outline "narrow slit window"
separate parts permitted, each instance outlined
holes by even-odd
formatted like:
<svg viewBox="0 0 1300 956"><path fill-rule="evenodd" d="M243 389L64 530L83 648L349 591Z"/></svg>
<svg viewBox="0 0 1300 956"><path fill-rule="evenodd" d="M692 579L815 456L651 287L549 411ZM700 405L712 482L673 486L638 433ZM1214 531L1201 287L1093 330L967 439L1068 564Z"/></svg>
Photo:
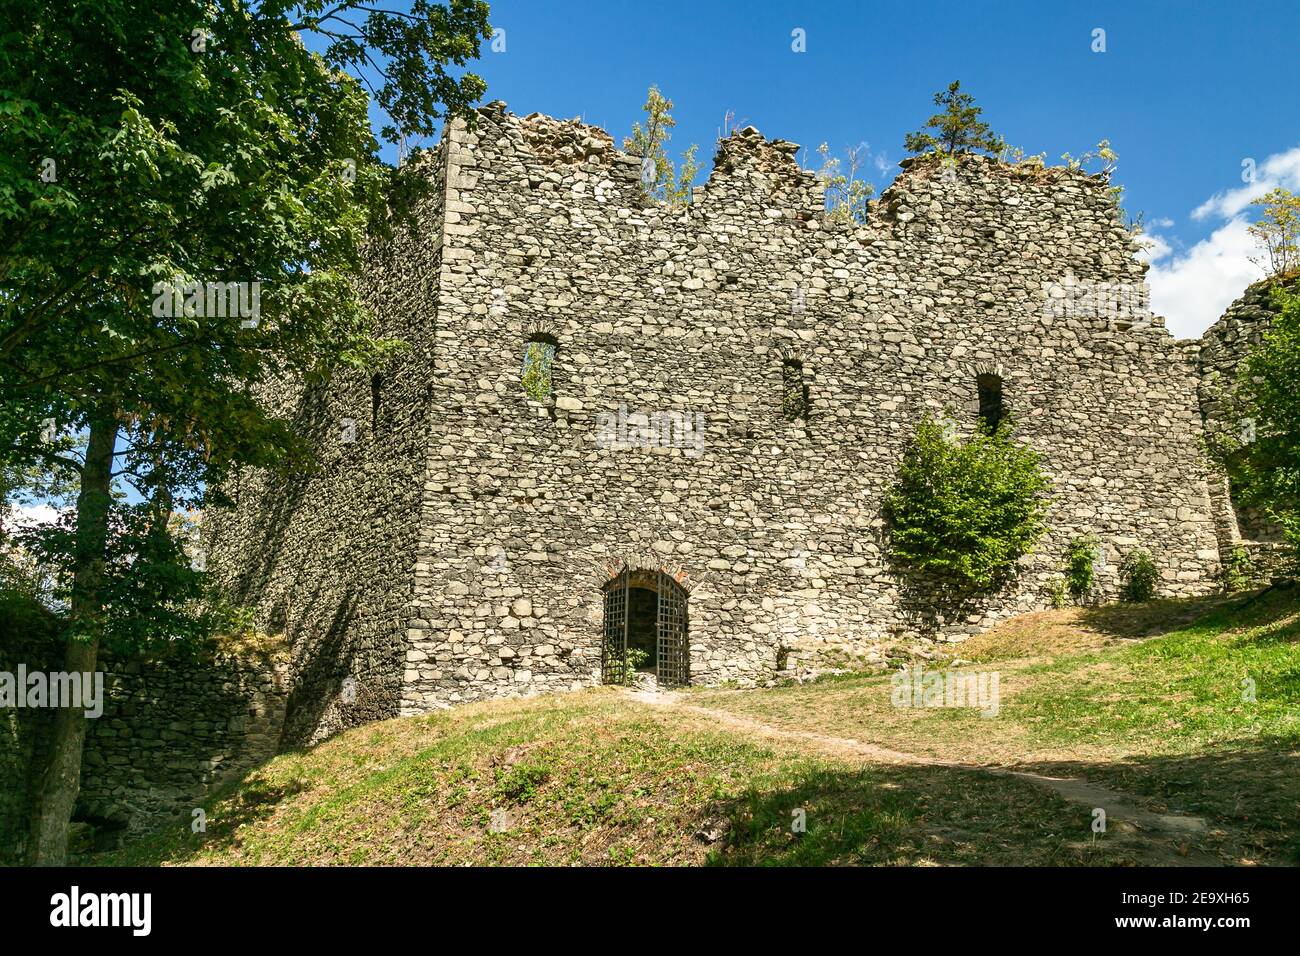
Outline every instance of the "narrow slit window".
<svg viewBox="0 0 1300 956"><path fill-rule="evenodd" d="M538 402L546 402L552 394L552 370L556 349L556 343L542 338L535 338L528 341L525 348L521 373L521 383L526 394Z"/></svg>
<svg viewBox="0 0 1300 956"><path fill-rule="evenodd" d="M371 390L372 420L372 434L376 436L379 432L380 417L382 402L382 392L383 382L381 374L373 374L370 384Z"/></svg>
<svg viewBox="0 0 1300 956"><path fill-rule="evenodd" d="M788 359L783 362L782 371L782 414L787 421L807 420L809 409L809 390L805 380L802 362L794 359Z"/></svg>
<svg viewBox="0 0 1300 956"><path fill-rule="evenodd" d="M989 435L995 434L1006 417L1003 396L1003 384L1000 376L988 373L982 373L977 376L977 384L979 403L979 423L982 430Z"/></svg>

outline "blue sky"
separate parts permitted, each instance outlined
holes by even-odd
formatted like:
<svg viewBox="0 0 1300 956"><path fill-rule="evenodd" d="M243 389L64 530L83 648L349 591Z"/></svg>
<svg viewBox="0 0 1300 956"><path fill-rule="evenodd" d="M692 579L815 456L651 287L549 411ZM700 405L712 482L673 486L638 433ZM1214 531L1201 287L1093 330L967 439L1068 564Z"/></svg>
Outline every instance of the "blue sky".
<svg viewBox="0 0 1300 956"><path fill-rule="evenodd" d="M1199 335L1261 271L1249 261L1254 247L1246 231L1249 200L1278 184L1300 193L1300 0L1269 2L946 2L741 2L737 0L494 0L491 23L504 31L505 50L485 53L473 68L488 82L487 100L502 99L519 115L538 111L561 117L581 116L622 140L638 117L652 82L675 102L674 156L694 142L707 166L725 114L813 150L823 140L836 150L865 141L871 152L866 174L881 190L894 178L905 133L920 128L934 109L931 96L956 78L976 97L993 129L1030 154L1045 152L1052 163L1066 150L1077 156L1107 137L1120 155L1116 181L1126 186L1126 209L1144 212L1154 246L1150 276L1153 305L1179 336ZM1257 179L1243 183L1242 162L1255 160ZM806 52L792 51L793 30L804 30ZM1105 52L1093 52L1095 29L1105 30Z"/></svg>
<svg viewBox="0 0 1300 956"><path fill-rule="evenodd" d="M1125 208L1144 212L1154 241L1153 302L1181 335L1198 334L1259 271L1246 261L1249 251L1241 205L1274 183L1300 189L1300 3L1138 2L1134 3L980 2L949 3L793 2L566 0L497 0L491 4L493 26L504 30L505 52L486 51L474 69L488 82L488 99L502 99L519 115L537 111L599 124L621 141L638 115L652 82L675 102L674 154L696 142L706 163L727 110L763 132L813 148L825 140L834 150L866 141L872 153L867 174L880 190L894 178L905 134L920 127L934 110L931 96L956 78L974 95L995 131L1030 154L1045 152L1052 163L1066 150L1077 156L1107 137L1120 155L1116 181L1126 186ZM1242 161L1256 160L1256 183L1242 182ZM792 52L792 30L806 32L806 53ZM1105 30L1105 52L1092 52L1097 28Z"/></svg>

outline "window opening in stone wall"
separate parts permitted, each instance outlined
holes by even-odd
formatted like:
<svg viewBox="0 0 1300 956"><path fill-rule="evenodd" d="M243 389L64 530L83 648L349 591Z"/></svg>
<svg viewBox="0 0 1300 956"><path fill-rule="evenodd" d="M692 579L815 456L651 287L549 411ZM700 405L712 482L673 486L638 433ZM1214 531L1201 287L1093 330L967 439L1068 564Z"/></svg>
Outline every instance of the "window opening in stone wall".
<svg viewBox="0 0 1300 956"><path fill-rule="evenodd" d="M804 376L803 364L798 360L788 359L783 362L782 371L782 410L784 418L790 421L807 420L809 407L809 391Z"/></svg>
<svg viewBox="0 0 1300 956"><path fill-rule="evenodd" d="M521 380L525 393L538 402L547 402L552 393L552 367L557 348L556 343L541 337L535 337L526 342L521 373Z"/></svg>
<svg viewBox="0 0 1300 956"><path fill-rule="evenodd" d="M383 383L381 374L373 374L370 384L371 392L372 418L372 435L378 435L379 431L380 414L382 397L382 389Z"/></svg>
<svg viewBox="0 0 1300 956"><path fill-rule="evenodd" d="M1006 416L1003 400L1002 380L1000 376L989 373L982 373L977 376L977 385L979 401L979 423L982 430L989 435L995 434Z"/></svg>

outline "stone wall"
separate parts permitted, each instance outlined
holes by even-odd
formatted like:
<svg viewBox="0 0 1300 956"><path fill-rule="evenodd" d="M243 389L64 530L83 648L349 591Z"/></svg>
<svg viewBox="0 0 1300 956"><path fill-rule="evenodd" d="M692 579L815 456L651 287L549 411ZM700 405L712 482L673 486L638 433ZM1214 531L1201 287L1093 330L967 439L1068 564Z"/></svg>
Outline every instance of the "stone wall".
<svg viewBox="0 0 1300 956"><path fill-rule="evenodd" d="M291 649L290 698L286 719L285 744L307 744L349 725L396 716L399 707L405 652L403 637L411 600L431 416L454 400L433 367L439 336L437 280L442 249L445 145L426 158L433 196L418 208L419 226L373 248L374 270L367 290L382 329L410 347L376 375L344 374L325 387L268 389L266 398L309 442L317 463L312 470L287 476L252 471L225 489L234 507L208 509L204 516L211 569L236 601L257 608L260 629L284 635Z"/></svg>
<svg viewBox="0 0 1300 956"><path fill-rule="evenodd" d="M909 161L862 226L829 222L816 179L793 161L798 147L745 129L720 142L713 173L686 208L667 209L642 200L638 159L619 152L606 132L572 121L510 115L499 102L480 110L474 130L454 123L427 164L436 190L416 225L376 252L368 287L384 332L409 340L413 350L383 375L383 428L371 428L369 383L343 380L307 398L289 389L277 400L323 455L319 470L284 487L250 475L232 511L213 515L214 562L271 628L288 632L296 673L287 739L312 740L345 724L486 697L567 689L600 680L601 586L620 564L668 569L689 588L691 680L765 682L780 668L869 661L934 640L958 640L1009 614L1044 607L1072 537L1095 533L1105 548L1099 597L1116 594L1118 561L1133 547L1148 547L1162 570L1162 594L1196 594L1214 587L1220 557L1200 436L1197 344L1172 340L1158 317L1145 325L1046 309L1044 283L1141 283L1145 272L1102 177L969 157L949 175L931 161ZM1054 483L1049 536L1003 593L948 607L889 565L881 500L920 416L948 412L966 432L977 426L977 374L999 375L1020 437L1039 451ZM556 346L552 394L536 402L519 385L526 346L537 338ZM787 421L780 401L792 361L809 392L807 417ZM694 426L656 447L637 447L647 421ZM352 445L333 440L345 416L359 422ZM357 702L340 698L350 676Z"/></svg>
<svg viewBox="0 0 1300 956"><path fill-rule="evenodd" d="M283 667L267 656L207 649L200 652L176 652L162 657L126 658L103 655L100 664L104 674L103 714L87 721L81 788L72 818L92 825L102 839L141 832L165 825L191 826L191 813L214 788L271 758L279 749L287 693ZM5 785L0 789L0 864L21 863L26 851L39 773L43 767L54 714L52 709L0 709L0 767ZM14 674L21 662L29 672L59 670L62 654L52 631L25 627L0 647L0 669Z"/></svg>
<svg viewBox="0 0 1300 956"><path fill-rule="evenodd" d="M1239 436L1246 424L1234 410L1231 393L1242 361L1262 340L1277 311L1272 297L1276 282L1266 280L1251 285L1204 335L1201 341L1199 398L1206 435L1227 434ZM1256 510L1233 501L1229 479L1216 470L1211 483L1216 521L1224 560L1228 562L1234 549L1242 548L1250 555L1258 575L1263 579L1289 564L1289 551L1277 525ZM1294 291L1300 284L1292 279L1288 286Z"/></svg>
<svg viewBox="0 0 1300 956"><path fill-rule="evenodd" d="M88 723L81 789L75 817L137 833L168 823L190 827L193 811L213 789L270 759L280 748L288 691L283 668L263 657L207 651L199 654L183 653L148 659L106 657L102 664L106 675L104 713Z"/></svg>
<svg viewBox="0 0 1300 956"><path fill-rule="evenodd" d="M690 581L691 669L695 682L768 680L781 661L871 660L919 636L958 639L1010 613L1044 606L1070 537L1096 533L1108 552L1101 593L1115 594L1117 561L1133 546L1149 547L1160 566L1164 594L1194 594L1212 587L1219 559L1198 436L1195 344L1172 341L1159 319L1146 328L1045 314L1042 284L1066 278L1136 284L1145 271L1101 179L1077 173L966 160L950 183L934 165L914 161L881 198L867 227L831 225L815 179L794 164L795 146L744 130L721 142L713 173L687 210L648 206L640 199L638 159L618 153L601 130L538 116L516 118L495 103L481 111L475 131L456 126L448 134L446 230L441 272L436 370L449 401L434 414L403 703L408 713L450 701L576 686L598 679L601 585L610 564L664 565ZM907 586L885 559L881 499L919 416L947 409L973 429L979 372L1000 374L1022 438L1039 450L1055 483L1050 535L1010 590L967 607L935 607L931 592ZM704 448L610 448L600 443L601 419L619 411L703 415ZM553 396L540 404L524 395L518 381L526 341L539 335L557 344ZM812 405L806 421L789 422L781 415L782 365L801 361Z"/></svg>

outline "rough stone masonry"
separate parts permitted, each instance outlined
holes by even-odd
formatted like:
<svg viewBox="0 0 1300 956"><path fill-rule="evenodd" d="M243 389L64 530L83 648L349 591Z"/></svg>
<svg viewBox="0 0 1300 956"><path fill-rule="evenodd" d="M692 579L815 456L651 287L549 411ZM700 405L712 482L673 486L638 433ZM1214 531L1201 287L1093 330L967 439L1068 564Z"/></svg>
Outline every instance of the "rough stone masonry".
<svg viewBox="0 0 1300 956"><path fill-rule="evenodd" d="M318 449L318 468L288 480L249 473L228 489L236 506L209 515L210 565L293 648L284 745L316 740L346 725L484 698L571 689L600 681L605 584L623 568L670 577L685 595L686 658L690 682L754 684L799 668L878 661L901 649L960 639L1007 615L1046 607L1071 538L1091 533L1101 541L1100 596L1115 595L1119 560L1136 546L1153 553L1165 595L1192 595L1214 588L1221 561L1209 469L1200 452L1199 343L1173 340L1162 321L1047 307L1048 285L1141 287L1145 269L1102 176L969 156L954 168L910 159L861 225L831 222L816 177L796 164L797 146L744 129L719 142L713 173L683 209L645 202L638 158L620 152L605 131L573 121L510 115L499 101L480 110L474 129L454 123L422 161L435 189L414 226L375 250L367 290L382 329L410 347L381 372L267 397ZM1040 452L1053 484L1049 534L1005 591L951 608L888 563L881 501L921 415L948 412L963 431L977 428L981 383L996 383L1021 439ZM553 348L550 392L537 401L520 384L530 342ZM791 420L782 396L804 392L808 409Z"/></svg>

